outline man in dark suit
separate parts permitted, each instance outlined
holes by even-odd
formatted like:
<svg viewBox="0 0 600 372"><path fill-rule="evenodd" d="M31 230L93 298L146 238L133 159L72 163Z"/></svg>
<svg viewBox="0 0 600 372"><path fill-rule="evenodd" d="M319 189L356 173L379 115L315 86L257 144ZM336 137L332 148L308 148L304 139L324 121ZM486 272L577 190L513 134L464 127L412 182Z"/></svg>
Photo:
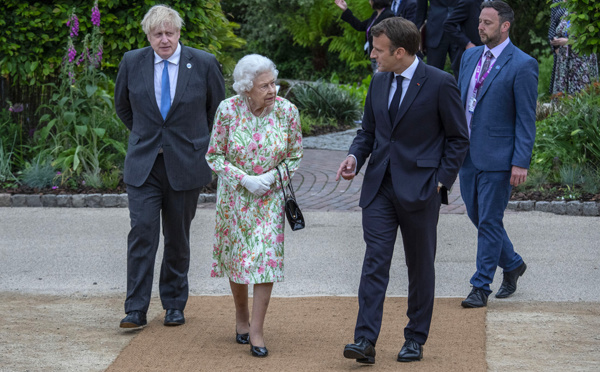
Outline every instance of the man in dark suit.
<svg viewBox="0 0 600 372"><path fill-rule="evenodd" d="M458 2L447 17L443 27L445 34L450 36L450 37L458 49L452 61L452 68L457 79L460 72L460 62L464 51L473 47L483 45L480 38L478 29L479 21L480 7L483 0L458 0Z"/></svg>
<svg viewBox="0 0 600 372"><path fill-rule="evenodd" d="M476 270L470 281L473 287L469 295L462 303L463 308L486 307L493 277L498 266L504 269L504 279L495 297L504 298L513 294L517 287L517 280L527 269L522 257L516 253L503 225L503 215L511 194L511 187L525 182L534 144L538 77L538 62L511 44L508 34L514 19L514 11L503 1L485 1L482 6L479 22L479 32L484 46L469 49L464 53L461 64L459 80L463 106L470 131L470 148L460 172L460 189L469 217L478 230Z"/></svg>
<svg viewBox="0 0 600 372"><path fill-rule="evenodd" d="M416 24L416 13L417 5L416 0L393 0L391 4L391 9L395 16L402 17Z"/></svg>
<svg viewBox="0 0 600 372"><path fill-rule="evenodd" d="M144 326L151 296L155 258L158 248L162 218L164 247L159 286L160 296L165 313L164 325L178 325L186 323L183 312L188 298L188 275L190 253L189 240L190 224L195 215L199 193L202 186L211 181L211 172L205 160L214 116L219 103L224 99L224 82L218 62L214 56L205 52L184 46L178 42L183 21L176 10L158 4L149 10L141 23L151 46L125 53L120 65L115 87L115 105L117 114L130 131L128 150L124 167L124 181L127 185L131 226L128 237L126 317L120 323L121 328L134 328Z"/></svg>
<svg viewBox="0 0 600 372"><path fill-rule="evenodd" d="M427 64L436 67L443 70L446 62L446 56L449 55L452 62L455 58L458 48L452 41L449 35L444 32L444 23L448 15L452 10L457 0L417 0L416 26L421 28L427 20L425 35L425 44L427 60Z"/></svg>
<svg viewBox="0 0 600 372"><path fill-rule="evenodd" d="M447 196L446 191L453 185L468 147L468 133L457 86L454 77L438 69L426 65L416 57L420 41L420 33L414 24L398 16L383 21L372 29L374 46L371 57L376 59L380 72L373 76L366 100L362 125L337 173L337 178L352 179L369 158L369 163L364 179L359 205L362 209L364 235L366 250L358 296L359 308L354 337L355 343L345 346L344 356L362 363L374 363L376 342L380 331L384 299L389 279L389 273L398 227L401 231L409 279L407 316L410 320L404 331L405 342L397 357L400 362L419 361L422 357L422 345L427 341L433 309L435 282L434 266L437 238L437 226L440 204Z"/></svg>

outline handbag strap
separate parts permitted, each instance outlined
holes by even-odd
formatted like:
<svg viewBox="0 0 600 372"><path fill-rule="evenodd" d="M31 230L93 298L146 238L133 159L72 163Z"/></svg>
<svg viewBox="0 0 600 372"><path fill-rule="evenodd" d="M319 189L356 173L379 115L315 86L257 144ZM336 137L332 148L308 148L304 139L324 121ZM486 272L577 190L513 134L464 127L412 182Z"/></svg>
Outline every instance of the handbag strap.
<svg viewBox="0 0 600 372"><path fill-rule="evenodd" d="M277 165L276 169L280 179L281 184L284 197L284 201L285 200L287 199L285 191L285 188L283 182L282 176L278 168L278 166Z"/></svg>
<svg viewBox="0 0 600 372"><path fill-rule="evenodd" d="M295 195L293 187L291 182L291 178L287 164L284 161L284 163L289 181L287 186L284 186L283 179L278 167L276 167L280 180L282 186L282 190L284 195L284 200L287 199L287 198L285 190L287 187L289 192L291 196L291 197L295 199Z"/></svg>
<svg viewBox="0 0 600 372"><path fill-rule="evenodd" d="M289 181L287 186L291 195L296 200L294 190L292 185L291 176L288 168L287 163L284 163Z"/></svg>

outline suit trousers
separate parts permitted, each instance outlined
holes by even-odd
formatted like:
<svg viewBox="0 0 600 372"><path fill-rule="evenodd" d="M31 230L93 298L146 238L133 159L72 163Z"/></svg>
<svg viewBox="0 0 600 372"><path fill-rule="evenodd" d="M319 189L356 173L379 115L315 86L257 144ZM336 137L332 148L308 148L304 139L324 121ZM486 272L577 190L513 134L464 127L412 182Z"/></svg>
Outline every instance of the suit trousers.
<svg viewBox="0 0 600 372"><path fill-rule="evenodd" d="M355 340L363 336L376 345L381 326L384 300L389 280L389 272L399 226L402 236L406 263L408 270L408 299L407 314L409 321L404 331L405 339L413 339L423 345L428 337L433 308L435 287L435 270L434 266L437 237L437 226L441 202L439 197L432 198L424 209L409 212L400 205L394 192L391 178L388 173L384 178L379 190L373 201L362 212L362 219L366 249L358 294L359 310L355 331Z"/></svg>
<svg viewBox="0 0 600 372"><path fill-rule="evenodd" d="M451 40L450 36L445 34L442 38L437 46L431 46L427 45L427 64L442 70L444 69L446 62L448 53L450 58L451 64L456 58L456 56L459 52L459 47ZM455 71L453 67L453 72L456 78L458 75L458 69Z"/></svg>
<svg viewBox="0 0 600 372"><path fill-rule="evenodd" d="M151 297L155 260L160 238L161 216L162 211L162 225L164 240L164 249L159 282L159 292L163 308L184 310L188 297L188 275L190 257L189 234L191 222L195 216L200 188L181 191L173 190L168 180L163 155L159 154L145 183L139 187L127 185L131 226L128 238L127 265L127 295L124 308L126 313L136 310L147 312Z"/></svg>
<svg viewBox="0 0 600 372"><path fill-rule="evenodd" d="M511 193L510 179L511 171L483 171L476 168L473 163L469 151L459 173L461 194L467 210L468 216L478 231L476 271L469 282L475 287L483 289L489 296L491 292L490 285L493 280L498 265L506 271L514 270L523 263L521 256L516 253L503 225L503 218Z"/></svg>

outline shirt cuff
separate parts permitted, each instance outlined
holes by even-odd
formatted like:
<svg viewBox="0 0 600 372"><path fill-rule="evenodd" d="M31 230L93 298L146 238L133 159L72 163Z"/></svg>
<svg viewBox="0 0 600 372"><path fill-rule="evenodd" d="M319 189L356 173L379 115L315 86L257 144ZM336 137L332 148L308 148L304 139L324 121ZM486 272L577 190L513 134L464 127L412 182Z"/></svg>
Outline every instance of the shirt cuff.
<svg viewBox="0 0 600 372"><path fill-rule="evenodd" d="M353 154L349 154L346 156L351 157L353 157L355 161L355 168L354 173L356 176L357 163L357 159Z"/></svg>

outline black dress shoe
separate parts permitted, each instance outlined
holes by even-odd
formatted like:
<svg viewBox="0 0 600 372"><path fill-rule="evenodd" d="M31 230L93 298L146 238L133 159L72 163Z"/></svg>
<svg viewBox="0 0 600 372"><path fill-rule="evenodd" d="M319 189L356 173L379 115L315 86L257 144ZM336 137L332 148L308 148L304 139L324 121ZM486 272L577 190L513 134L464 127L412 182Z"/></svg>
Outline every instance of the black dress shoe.
<svg viewBox="0 0 600 372"><path fill-rule="evenodd" d="M248 344L249 342L249 333L239 334L236 329L236 341L239 344Z"/></svg>
<svg viewBox="0 0 600 372"><path fill-rule="evenodd" d="M461 306L465 308L476 308L485 307L487 304L488 296L483 289L479 288L473 287L466 299L462 301Z"/></svg>
<svg viewBox="0 0 600 372"><path fill-rule="evenodd" d="M503 280L501 285L495 296L497 298L505 298L510 296L516 291L517 287L517 281L520 276L525 272L527 267L524 261L520 266L513 270L509 272L503 272Z"/></svg>
<svg viewBox="0 0 600 372"><path fill-rule="evenodd" d="M264 357L268 356L268 351L266 347L257 347L250 344L251 348L251 352L252 356L257 357Z"/></svg>
<svg viewBox="0 0 600 372"><path fill-rule="evenodd" d="M185 319L183 313L183 311L175 309L168 309L167 308L166 313L164 320L164 325L167 326L176 326L185 324Z"/></svg>
<svg viewBox="0 0 600 372"><path fill-rule="evenodd" d="M412 339L405 340L405 342L398 355L397 360L400 362L407 362L420 361L423 357L423 348L421 344Z"/></svg>
<svg viewBox="0 0 600 372"><path fill-rule="evenodd" d="M120 328L138 328L147 325L146 313L142 311L132 311L126 314L128 315L120 321Z"/></svg>
<svg viewBox="0 0 600 372"><path fill-rule="evenodd" d="M371 364L375 364L375 356L376 354L375 349L372 343L364 337L360 337L354 344L347 344L344 349L344 353L343 354L345 358L354 359L360 363Z"/></svg>

